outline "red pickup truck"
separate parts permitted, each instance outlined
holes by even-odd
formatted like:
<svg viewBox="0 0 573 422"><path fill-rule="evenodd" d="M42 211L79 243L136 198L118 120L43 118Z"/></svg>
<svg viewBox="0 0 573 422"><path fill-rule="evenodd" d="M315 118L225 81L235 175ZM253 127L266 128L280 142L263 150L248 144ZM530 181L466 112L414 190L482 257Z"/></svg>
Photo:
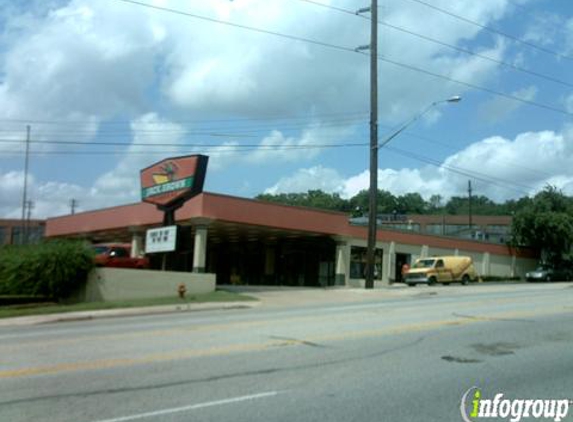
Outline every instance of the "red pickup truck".
<svg viewBox="0 0 573 422"><path fill-rule="evenodd" d="M131 257L131 244L113 243L107 243L105 244L96 244L92 246L96 254L95 259L95 265L101 267L135 268L140 269L150 268L149 259L145 257Z"/></svg>

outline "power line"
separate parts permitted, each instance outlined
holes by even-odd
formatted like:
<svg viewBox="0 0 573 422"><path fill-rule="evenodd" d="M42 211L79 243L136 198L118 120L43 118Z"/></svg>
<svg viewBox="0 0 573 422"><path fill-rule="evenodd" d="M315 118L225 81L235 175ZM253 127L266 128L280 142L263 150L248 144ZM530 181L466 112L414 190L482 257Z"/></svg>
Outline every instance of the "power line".
<svg viewBox="0 0 573 422"><path fill-rule="evenodd" d="M150 4L134 0L116 0L121 2L128 3L140 6L180 15L206 21L225 25L242 29L280 37L296 41L304 42L332 49L350 52L355 52L355 48L341 46L329 43L286 34L264 29L235 23L218 19L212 18L194 13L186 12L179 10Z"/></svg>
<svg viewBox="0 0 573 422"><path fill-rule="evenodd" d="M350 147L366 146L368 143L329 143L294 145L275 145L253 144L235 144L231 145L225 144L179 143L142 143L136 142L130 143L126 142L74 141L49 140L43 141L31 140L30 143L38 144L57 145L83 146L90 147L110 146L129 147L134 146L138 147L183 148L198 148L217 149L224 148L234 152L238 152L242 150L250 151L275 149L279 150L298 149L318 149ZM33 155L51 154L69 154L73 153L79 155L100 154L102 155L132 153L131 151L120 150L116 151L65 151L59 150L57 151L38 151L33 153ZM406 132L405 136L421 140L428 143L442 146L456 152L459 148L453 145L414 133ZM524 166L505 160L494 158L492 160L514 167L523 169L533 173L549 176L550 173ZM26 141L20 140L0 139L0 143L15 143L19 144ZM389 126L379 125L385 129L394 129ZM6 154L12 154L9 150Z"/></svg>
<svg viewBox="0 0 573 422"><path fill-rule="evenodd" d="M51 140L41 141L31 140L30 143L57 145L103 146L119 146L128 147L132 146L161 147L200 147L205 148L222 147L245 148L243 147L271 148L269 149L284 147L298 146L300 145L276 145L254 144L239 144L229 145L221 144L215 145L198 143L200 144L178 143L144 143L134 142L130 143L126 142L110 142L104 141L92 142ZM329 143L327 144L304 144L300 146L311 148L337 147L346 146L368 145L365 143ZM27 142L22 140L0 139L0 143L22 143Z"/></svg>
<svg viewBox="0 0 573 422"><path fill-rule="evenodd" d="M344 144L331 144L297 145L269 146L262 145L241 147L240 145L202 145L198 146L180 145L174 149L165 149L168 148L174 148L174 146L163 146L158 150L139 150L135 151L115 150L110 151L106 150L87 151L67 150L33 151L31 155L45 156L56 155L67 156L71 155L75 156L120 155L124 156L152 154L178 153L191 152L202 152L211 155L215 155L229 153L236 154L234 153L257 152L261 151L268 152L275 152L299 150L327 149L338 148L363 147L369 145L366 143L348 143ZM21 156L23 151L6 151L0 153L1 156Z"/></svg>
<svg viewBox="0 0 573 422"><path fill-rule="evenodd" d="M235 123L257 121L271 121L294 120L311 120L326 117L331 117L334 119L339 120L338 116L368 116L368 111L346 111L342 112L324 113L301 116L285 116L284 114L270 115L263 117L243 118L221 119L201 119L179 120L170 120L167 122L158 121L138 122L138 125L148 125L179 124L214 123ZM19 119L0 119L0 123L12 123L17 124L28 123L52 125L83 125L93 123L93 121L83 120L72 121L62 120L49 120ZM133 121L109 121L105 122L105 126L128 125Z"/></svg>
<svg viewBox="0 0 573 422"><path fill-rule="evenodd" d="M180 148L176 150L167 150L163 149L156 151L47 151L42 152L38 151L33 152L34 155L58 155L67 156L71 155L75 156L84 155L89 156L128 155L160 155L164 156L166 152L206 152L210 155L219 155L258 152L262 151L267 152L278 152L329 148L366 147L370 144L367 142L360 143L331 144L311 145L259 146L255 147L251 146L244 148L237 149L237 146L227 146L223 145L215 146L198 146L198 148L188 151L184 148ZM388 150L400 155L420 161L430 165L486 183L528 195L530 193L522 189L534 190L534 188L529 186L504 179L489 176L482 173L459 167L445 164L440 161L430 157L389 146L383 146ZM5 155L21 155L22 151L16 151ZM172 145L175 146L189 148L189 145Z"/></svg>
<svg viewBox="0 0 573 422"><path fill-rule="evenodd" d="M97 131L97 137L131 136L135 134L140 135L169 134L174 135L197 135L201 136L233 138L238 137L251 138L256 136L246 135L251 133L266 132L274 130L297 130L301 129L308 130L346 126L350 124L359 124L368 122L364 119L336 119L338 120L304 123L294 123L287 125L268 124L262 125L247 125L234 127L220 128L203 128L195 130L179 129L158 129L152 130L142 129L138 129L134 131L126 130L110 130L105 128ZM72 136L93 135L95 131L77 129L64 130L60 129L55 131L48 131L50 136ZM0 133L17 136L21 135L21 130L5 129L0 129ZM225 130L233 133L224 133Z"/></svg>
<svg viewBox="0 0 573 422"><path fill-rule="evenodd" d="M470 24L485 30L489 32L506 38L529 47L555 56L559 58L565 58L571 60L573 60L572 56L565 55L530 42L524 40L518 37L488 26L481 24L480 23L447 10L420 0L408 0L423 5L434 10Z"/></svg>
<svg viewBox="0 0 573 422"><path fill-rule="evenodd" d="M471 55L511 69L555 83L569 87L573 87L573 84L562 80L521 67L511 63L500 60L460 47L414 32L382 21L381 24L392 29L438 44L465 54Z"/></svg>
<svg viewBox="0 0 573 422"><path fill-rule="evenodd" d="M525 7L519 4L514 1L508 0L506 0L507 2L508 3L515 7L515 8L519 9L523 12L525 12L530 13L528 9Z"/></svg>
<svg viewBox="0 0 573 422"><path fill-rule="evenodd" d="M368 57L368 54L356 51L356 49L351 48L291 35L281 33L229 22L168 8L148 4L133 0L116 0L123 2L167 12L217 23L266 34L280 37L301 42L305 42L342 51L350 52ZM513 95L500 92L493 89L458 80L453 78L416 67L412 65L399 62L382 57L378 57L378 60L406 69L422 73L477 90L516 101L547 110L570 116L573 116L573 113L563 109L517 97ZM411 0L415 2L420 0Z"/></svg>
<svg viewBox="0 0 573 422"><path fill-rule="evenodd" d="M474 89L489 93L497 96L502 97L540 108L551 111L570 116L573 116L573 113L563 109L525 99L489 88L462 81L443 75L411 65L398 62L381 57L378 59L396 66L432 76L438 78Z"/></svg>
<svg viewBox="0 0 573 422"><path fill-rule="evenodd" d="M573 88L573 83L561 80L554 77L530 70L514 64L487 56L465 48L460 47L414 31L383 21L378 21L379 24L394 30L437 44L462 53L480 58L517 71L565 86ZM315 5L364 19L371 20L367 15L357 14L351 10L325 4L312 0L297 0L299 1Z"/></svg>

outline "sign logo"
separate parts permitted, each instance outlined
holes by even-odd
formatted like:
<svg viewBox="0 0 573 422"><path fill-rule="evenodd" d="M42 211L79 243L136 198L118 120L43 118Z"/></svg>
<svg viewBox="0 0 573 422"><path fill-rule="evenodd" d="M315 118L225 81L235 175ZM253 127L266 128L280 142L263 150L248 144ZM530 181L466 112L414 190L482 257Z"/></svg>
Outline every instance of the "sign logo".
<svg viewBox="0 0 573 422"><path fill-rule="evenodd" d="M496 393L493 399L484 399L480 388L474 386L466 391L462 397L460 410L463 421L468 422L473 422L483 418L498 418L512 422L519 422L525 418L542 419L546 420L551 419L556 422L559 422L567 416L571 402L569 399L505 399L503 393Z"/></svg>
<svg viewBox="0 0 573 422"><path fill-rule="evenodd" d="M140 177L141 181L141 195L142 201L154 204L160 207L169 207L177 204L181 204L192 197L202 192L207 165L208 157L201 155L188 156L165 159L141 171Z"/></svg>

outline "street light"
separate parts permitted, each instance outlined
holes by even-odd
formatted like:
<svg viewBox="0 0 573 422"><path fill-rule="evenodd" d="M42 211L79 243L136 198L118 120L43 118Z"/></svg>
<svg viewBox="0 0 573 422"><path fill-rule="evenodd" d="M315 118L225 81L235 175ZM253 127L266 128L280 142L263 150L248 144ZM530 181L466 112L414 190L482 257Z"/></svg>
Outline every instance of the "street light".
<svg viewBox="0 0 573 422"><path fill-rule="evenodd" d="M374 287L375 248L376 244L377 218L377 192L378 194L377 177L375 184L370 186L369 201L371 208L369 214L368 237L367 252L366 273L365 288L370 289ZM439 104L448 103L456 103L463 99L459 96L453 96L447 99L434 102L407 121L400 127L382 141L371 148L371 154L378 154L378 150L383 147L407 128ZM376 169L371 169L371 171L379 171Z"/></svg>
<svg viewBox="0 0 573 422"><path fill-rule="evenodd" d="M405 123L398 129L385 139L382 143L378 143L378 149L384 146L388 143L412 124L427 113L436 106L440 104L447 103L455 103L460 102L462 98L459 96L453 96L447 99L438 101L432 103L422 111L417 114Z"/></svg>

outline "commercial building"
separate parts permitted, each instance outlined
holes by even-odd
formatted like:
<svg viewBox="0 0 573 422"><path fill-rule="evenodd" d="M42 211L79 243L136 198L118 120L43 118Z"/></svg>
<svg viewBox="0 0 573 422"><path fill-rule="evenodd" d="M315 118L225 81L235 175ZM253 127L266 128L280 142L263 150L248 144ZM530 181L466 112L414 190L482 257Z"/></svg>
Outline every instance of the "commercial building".
<svg viewBox="0 0 573 422"><path fill-rule="evenodd" d="M30 243L37 243L44 236L45 222L44 220L28 219L24 220L18 219L0 219L0 245L6 245Z"/></svg>
<svg viewBox="0 0 573 422"><path fill-rule="evenodd" d="M168 266L172 270L216 274L217 284L256 284L306 286L363 286L367 229L351 223L347 214L285 205L204 192L186 202L174 215L179 227L177 251L169 255ZM411 231L382 228L377 233L376 276L378 283L390 283L399 279L402 264L423 256L440 255L470 255L473 259L477 270L482 276L519 277L537 264L536 251L513 249L505 245L451 237L425 234ZM82 238L94 242L131 242L133 255L145 250L145 230L162 226L163 214L154 206L144 202L48 219L46 223L46 236ZM161 258L158 254L152 263L158 269L161 265Z"/></svg>
<svg viewBox="0 0 573 422"><path fill-rule="evenodd" d="M479 240L495 243L506 243L510 239L510 235L512 220L512 216L454 215L387 214L378 215L378 222L383 227L429 234ZM356 218L352 220L354 224L367 224L367 219L361 218Z"/></svg>

